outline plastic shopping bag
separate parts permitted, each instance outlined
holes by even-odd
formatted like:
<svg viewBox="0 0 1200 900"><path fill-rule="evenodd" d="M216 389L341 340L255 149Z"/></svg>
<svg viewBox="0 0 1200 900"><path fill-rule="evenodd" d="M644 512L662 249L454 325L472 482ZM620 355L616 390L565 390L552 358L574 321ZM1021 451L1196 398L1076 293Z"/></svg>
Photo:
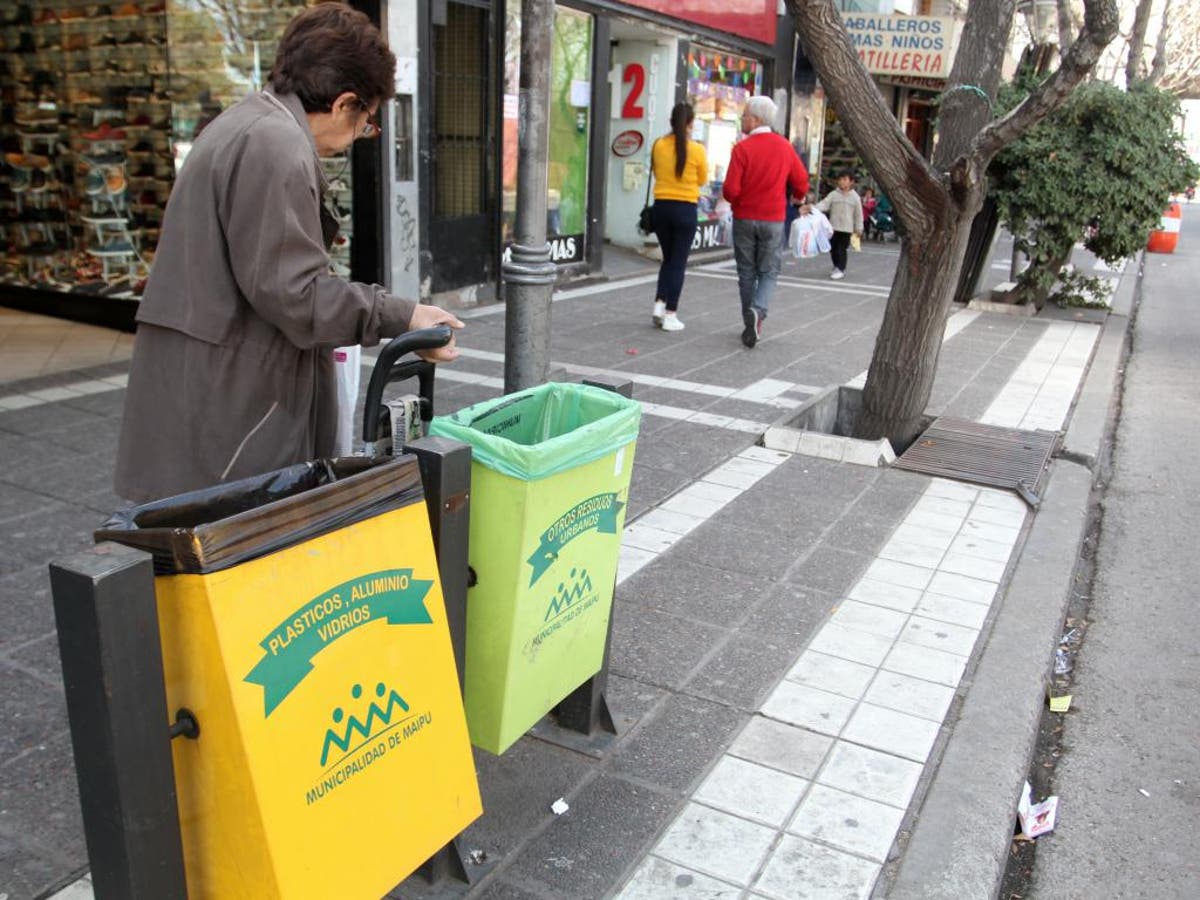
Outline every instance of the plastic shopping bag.
<svg viewBox="0 0 1200 900"><path fill-rule="evenodd" d="M796 258L812 258L831 250L829 241L834 231L826 216L818 210L812 209L808 214L798 217L793 223L789 237L789 246Z"/></svg>
<svg viewBox="0 0 1200 900"><path fill-rule="evenodd" d="M361 370L361 347L356 345L335 349L333 354L336 377L338 412L336 439L334 450L334 456L352 456L355 431L355 415L358 399Z"/></svg>

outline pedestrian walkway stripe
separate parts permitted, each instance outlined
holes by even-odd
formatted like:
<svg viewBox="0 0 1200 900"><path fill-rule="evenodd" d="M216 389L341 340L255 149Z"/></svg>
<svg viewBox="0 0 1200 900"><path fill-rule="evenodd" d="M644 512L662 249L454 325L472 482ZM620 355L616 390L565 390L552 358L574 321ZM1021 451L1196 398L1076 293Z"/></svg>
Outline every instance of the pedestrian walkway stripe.
<svg viewBox="0 0 1200 900"><path fill-rule="evenodd" d="M702 383L624 370L609 369L552 361L550 366L578 376L624 379L640 385L705 395L720 398L744 400L784 408L795 408L801 401L795 398L781 396L789 391L809 395L816 393L820 388L772 379L764 379L742 388ZM503 364L504 353L459 347L460 354L465 357Z"/></svg>
<svg viewBox="0 0 1200 900"><path fill-rule="evenodd" d="M985 424L1032 430L1039 429L1058 430L1064 424L1100 333L1100 326L1088 323L1052 322L1034 345L979 421Z"/></svg>
<svg viewBox="0 0 1200 900"><path fill-rule="evenodd" d="M637 276L555 291L551 297L552 302L556 302L610 292L657 282L658 274ZM506 312L506 303L497 303L481 307L454 312L458 317L465 320L501 315Z"/></svg>
<svg viewBox="0 0 1200 900"><path fill-rule="evenodd" d="M122 389L127 386L128 376L123 374L97 379L91 379L0 397L0 412L19 410L51 402L74 399L84 396Z"/></svg>
<svg viewBox="0 0 1200 900"><path fill-rule="evenodd" d="M842 283L834 284L821 280L782 276L777 281L777 285L783 287L796 287L813 289L825 292L885 298L891 293L889 288L870 285L855 286ZM700 270L689 274L702 277L728 281L737 281L737 276L714 272Z"/></svg>
<svg viewBox="0 0 1200 900"><path fill-rule="evenodd" d="M617 580L618 585L653 560L706 521L789 458L790 454L754 446L748 448L675 494L664 503L643 515L626 527L619 556Z"/></svg>

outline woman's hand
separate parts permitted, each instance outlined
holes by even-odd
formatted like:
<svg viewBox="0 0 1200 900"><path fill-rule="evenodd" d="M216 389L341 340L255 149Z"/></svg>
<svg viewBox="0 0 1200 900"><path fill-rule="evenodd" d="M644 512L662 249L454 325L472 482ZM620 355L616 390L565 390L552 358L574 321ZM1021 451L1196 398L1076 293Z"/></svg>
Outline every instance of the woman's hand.
<svg viewBox="0 0 1200 900"><path fill-rule="evenodd" d="M464 323L448 311L432 305L418 304L412 314L409 324L410 331L446 324L456 331L464 328ZM417 351L416 355L427 362L436 363L452 362L458 358L459 354L456 344L456 336L452 331L451 340L445 346L430 350Z"/></svg>

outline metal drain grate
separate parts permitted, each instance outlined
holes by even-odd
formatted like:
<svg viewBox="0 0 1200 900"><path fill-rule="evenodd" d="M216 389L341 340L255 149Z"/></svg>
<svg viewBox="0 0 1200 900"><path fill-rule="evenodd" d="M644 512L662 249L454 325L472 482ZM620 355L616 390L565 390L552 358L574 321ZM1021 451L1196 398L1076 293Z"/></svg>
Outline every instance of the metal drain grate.
<svg viewBox="0 0 1200 900"><path fill-rule="evenodd" d="M939 417L893 465L906 470L1016 491L1028 503L1036 509L1049 461L1058 444L1060 433L1056 431L1028 431L980 424L969 420Z"/></svg>

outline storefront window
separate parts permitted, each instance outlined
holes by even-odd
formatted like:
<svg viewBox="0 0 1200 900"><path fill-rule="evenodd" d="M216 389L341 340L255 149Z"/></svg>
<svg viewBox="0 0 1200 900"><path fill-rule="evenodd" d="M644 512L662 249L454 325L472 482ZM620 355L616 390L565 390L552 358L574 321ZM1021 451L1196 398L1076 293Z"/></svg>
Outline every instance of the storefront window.
<svg viewBox="0 0 1200 900"><path fill-rule="evenodd" d="M205 0L147 0L96 4L90 0L61 0L55 3L7 3L0 12L0 143L4 153L0 176L0 279L11 284L123 297L138 297L152 264L164 210L176 173L197 135L224 109L263 86L272 65L277 42L291 18L308 4L303 0L262 0L222 3ZM347 160L325 160L336 189L333 198L345 232L332 255L335 268L348 274L350 177Z"/></svg>
<svg viewBox="0 0 1200 900"><path fill-rule="evenodd" d="M593 22L590 15L558 6L552 34L547 215L547 231L554 261L561 264L583 261L585 254L590 120ZM520 19L519 11L513 3L507 13L503 123L503 195L502 238L506 247L512 242L516 210Z"/></svg>
<svg viewBox="0 0 1200 900"><path fill-rule="evenodd" d="M705 145L709 165L710 183L701 193L698 211L700 223L694 248L728 246L731 242L732 213L720 195L733 147L740 134L740 116L745 103L750 96L761 92L762 68L758 61L713 49L693 45L687 55L687 93L696 115L692 138Z"/></svg>

